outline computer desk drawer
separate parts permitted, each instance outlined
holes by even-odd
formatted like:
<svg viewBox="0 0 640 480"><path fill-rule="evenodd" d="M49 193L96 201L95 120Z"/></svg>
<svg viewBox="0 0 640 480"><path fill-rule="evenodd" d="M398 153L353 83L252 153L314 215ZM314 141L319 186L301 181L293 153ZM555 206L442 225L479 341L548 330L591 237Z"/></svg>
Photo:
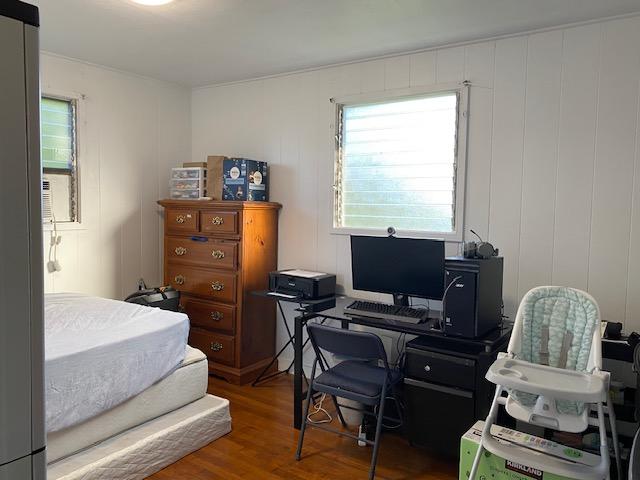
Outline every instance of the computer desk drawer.
<svg viewBox="0 0 640 480"><path fill-rule="evenodd" d="M444 386L405 377L404 384L404 400L406 408L406 430L411 444L425 447L435 454L454 459L459 453L460 438L476 420L474 392L467 390Z"/></svg>
<svg viewBox="0 0 640 480"><path fill-rule="evenodd" d="M421 350L408 347L406 351L406 376L453 387L473 390L475 385L476 367L476 362L472 359L425 350Z"/></svg>

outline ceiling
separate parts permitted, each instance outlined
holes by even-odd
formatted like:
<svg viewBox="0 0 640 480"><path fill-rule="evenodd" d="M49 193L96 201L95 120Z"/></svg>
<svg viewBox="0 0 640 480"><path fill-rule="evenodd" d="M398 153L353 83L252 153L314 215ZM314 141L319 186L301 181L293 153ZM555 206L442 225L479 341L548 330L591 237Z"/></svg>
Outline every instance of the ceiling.
<svg viewBox="0 0 640 480"><path fill-rule="evenodd" d="M127 0L26 0L41 6L41 44L43 50L191 87L240 80L424 48L640 11L640 0L179 0L162 7L144 7Z"/></svg>

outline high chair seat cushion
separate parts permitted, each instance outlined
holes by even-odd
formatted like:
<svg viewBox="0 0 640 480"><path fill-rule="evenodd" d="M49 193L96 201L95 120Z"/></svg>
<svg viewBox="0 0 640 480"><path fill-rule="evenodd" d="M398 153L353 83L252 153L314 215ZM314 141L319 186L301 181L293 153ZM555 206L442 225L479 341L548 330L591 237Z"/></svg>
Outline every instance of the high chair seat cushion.
<svg viewBox="0 0 640 480"><path fill-rule="evenodd" d="M527 293L521 303L522 326L521 347L518 358L533 363L541 364L542 351L548 352L548 366L586 372L592 345L594 329L598 327L600 321L598 307L590 297L577 290L563 287L538 287ZM556 407L560 413L580 415L584 408L584 404L557 399ZM532 407L539 396L514 390L511 394L517 402L524 406ZM545 335L542 330L548 327L548 344L546 349L542 342ZM570 338L570 347L562 354L564 338Z"/></svg>

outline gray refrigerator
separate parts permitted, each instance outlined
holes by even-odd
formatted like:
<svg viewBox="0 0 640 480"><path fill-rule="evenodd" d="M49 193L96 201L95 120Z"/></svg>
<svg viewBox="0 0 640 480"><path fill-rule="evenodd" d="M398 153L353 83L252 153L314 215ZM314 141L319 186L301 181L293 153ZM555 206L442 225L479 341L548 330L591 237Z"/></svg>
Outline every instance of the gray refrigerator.
<svg viewBox="0 0 640 480"><path fill-rule="evenodd" d="M0 0L0 480L46 479L45 429L44 424L44 385L43 282L39 105L40 101L39 80L38 8L16 0Z"/></svg>

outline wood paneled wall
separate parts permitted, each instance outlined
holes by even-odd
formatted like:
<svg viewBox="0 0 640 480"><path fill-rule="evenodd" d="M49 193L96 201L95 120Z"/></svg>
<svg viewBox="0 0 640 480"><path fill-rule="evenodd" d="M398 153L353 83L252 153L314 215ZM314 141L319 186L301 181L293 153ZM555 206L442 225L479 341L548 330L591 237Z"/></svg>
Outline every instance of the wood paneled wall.
<svg viewBox="0 0 640 480"><path fill-rule="evenodd" d="M135 290L138 278L144 277L150 285L158 285L162 280L162 221L156 201L167 195L170 168L191 158L190 119L190 89L177 86L43 53L41 57L41 87L44 94L70 96L84 96L78 106L78 136L80 187L80 225L60 225L61 243L57 253L62 267L61 272L49 273L45 270L45 286L47 292L75 291L118 299ZM48 256L49 231L44 232L45 263Z"/></svg>
<svg viewBox="0 0 640 480"><path fill-rule="evenodd" d="M640 17L632 17L401 56L234 84L195 89L192 96L193 160L203 160L207 154L232 154L267 160L271 166L271 200L283 203L280 220L280 267L303 267L337 273L341 283L351 292L349 237L330 234L333 160L332 129L333 108L327 99L345 95L466 80L472 81L471 96L465 224L499 247L505 259L505 292L506 314L513 316L522 294L535 285L562 284L588 290L598 301L605 319L625 322L626 330L640 329L640 168L638 92L640 83Z"/></svg>

